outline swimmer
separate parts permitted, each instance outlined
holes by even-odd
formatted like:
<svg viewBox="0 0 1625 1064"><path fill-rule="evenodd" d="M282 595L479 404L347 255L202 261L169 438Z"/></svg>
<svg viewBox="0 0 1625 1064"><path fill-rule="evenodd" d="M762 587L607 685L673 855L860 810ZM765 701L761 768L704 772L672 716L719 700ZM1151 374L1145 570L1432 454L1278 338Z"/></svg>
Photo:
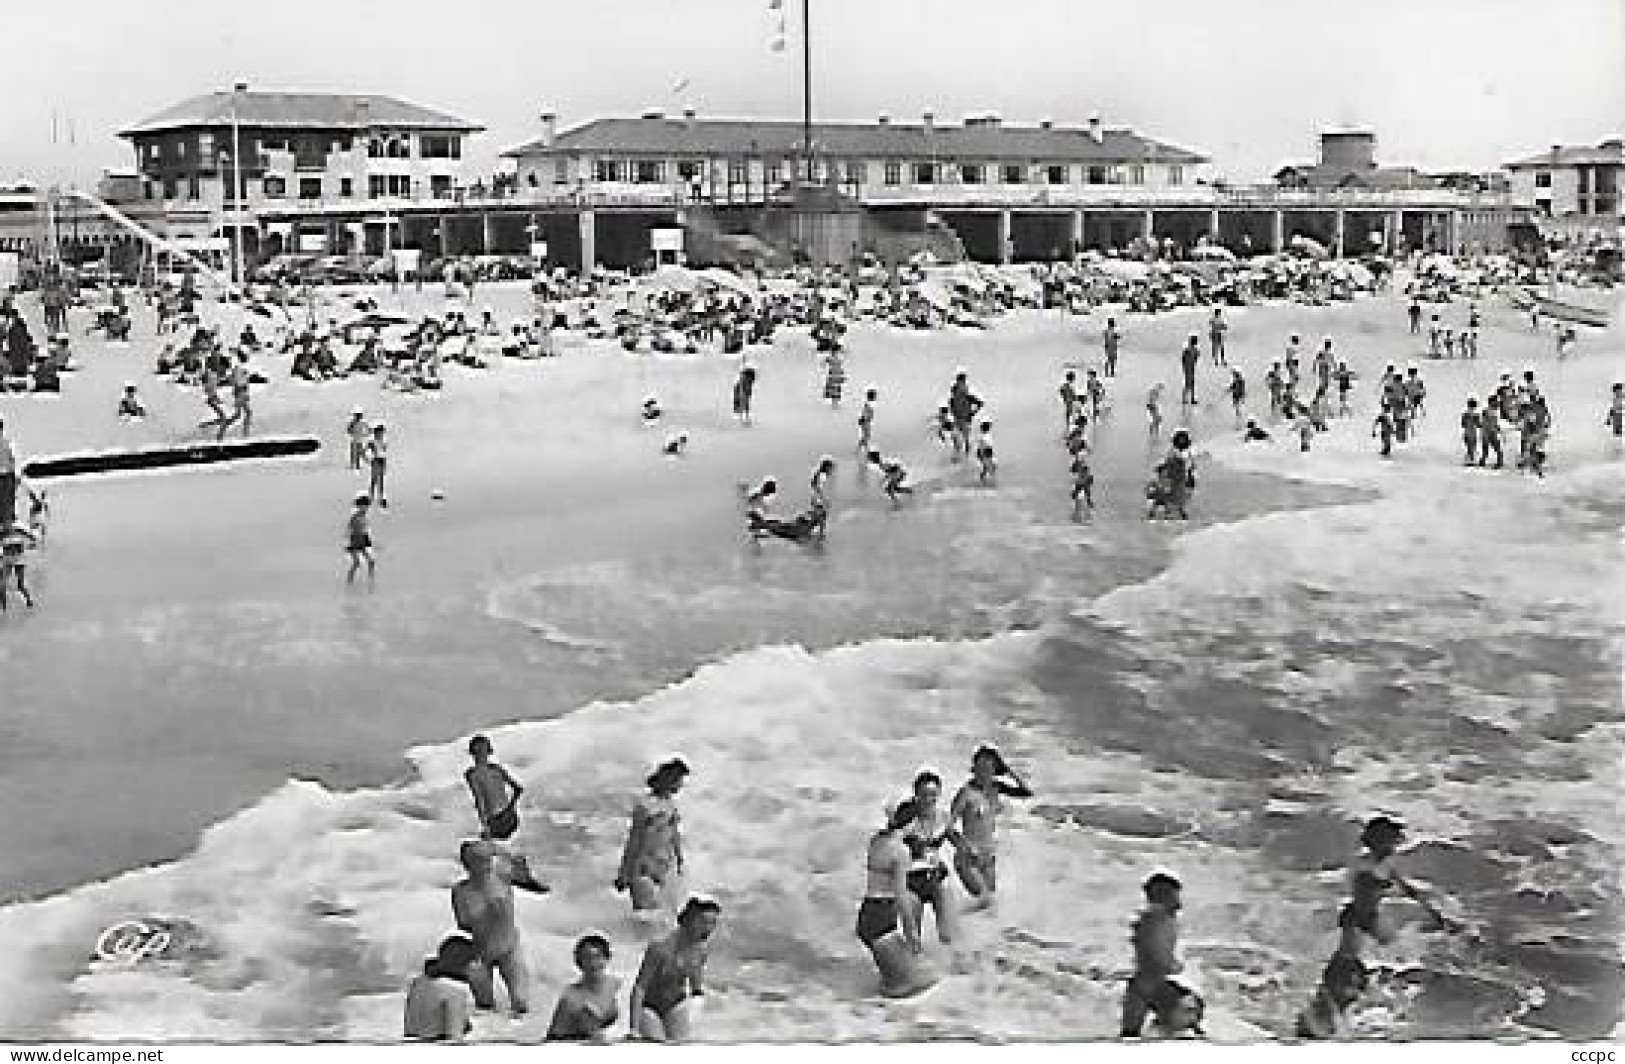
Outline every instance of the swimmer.
<svg viewBox="0 0 1625 1064"><path fill-rule="evenodd" d="M917 911L904 901L908 893L907 878L911 854L899 832L915 820L916 808L912 800L903 802L889 813L885 826L870 839L866 859L866 890L858 912L856 934L871 954L881 976L881 995L895 998L911 996L932 986L936 978L916 959L922 950Z"/></svg>
<svg viewBox="0 0 1625 1064"><path fill-rule="evenodd" d="M524 789L503 766L491 760L494 751L491 741L485 735L476 735L469 742L468 751L474 763L463 775L472 795L482 828L481 837L507 840L518 830L517 803Z"/></svg>
<svg viewBox="0 0 1625 1064"><path fill-rule="evenodd" d="M647 946L630 995L629 1016L633 1037L656 1042L685 1042L691 1038L691 999L703 996L703 980L709 944L720 920L721 905L713 899L696 896L690 898L679 913L677 930Z"/></svg>
<svg viewBox="0 0 1625 1064"><path fill-rule="evenodd" d="M956 823L954 866L963 885L973 901L971 911L992 908L997 887L996 870L996 819L1002 807L1001 797L1030 798L1034 793L1006 764L996 748L983 745L973 754L970 779L957 791L950 808L950 823Z"/></svg>
<svg viewBox="0 0 1625 1064"><path fill-rule="evenodd" d="M346 584L353 584L361 563L365 560L369 581L375 577L376 564L373 552L373 541L370 535L369 520L371 497L364 494L356 497L353 510L347 522L346 531L347 536L346 553L350 556L351 564L346 579Z"/></svg>
<svg viewBox="0 0 1625 1064"><path fill-rule="evenodd" d="M516 918L514 886L535 893L545 893L550 888L533 877L524 858L512 855L490 840L465 841L459 849L459 860L467 875L450 889L454 919L459 929L469 934L478 952L475 960L469 967L469 984L478 1009L495 1008L495 975L500 973L507 988L510 1008L516 1018L528 1012L528 973Z"/></svg>
<svg viewBox="0 0 1625 1064"><path fill-rule="evenodd" d="M662 891L673 877L682 875L683 863L679 813L674 801L690 771L683 759L675 758L660 764L646 780L650 794L636 801L631 816L631 824L614 886L617 892L629 892L635 913L660 908Z"/></svg>
<svg viewBox="0 0 1625 1064"><path fill-rule="evenodd" d="M1134 1038L1141 1036L1148 1013L1155 1013L1165 1028L1174 1026L1170 1011L1179 1003L1181 987L1169 978L1183 970L1177 956L1178 914L1182 906L1180 881L1165 873L1155 873L1142 884L1147 905L1133 925L1131 938L1135 955L1135 969L1127 984L1122 1005L1121 1037Z"/></svg>
<svg viewBox="0 0 1625 1064"><path fill-rule="evenodd" d="M602 935L590 934L581 938L574 947L573 960L582 977L562 990L551 1020L545 1040L603 1043L609 1041L609 1030L619 1018L618 997L621 981L607 973L612 954L610 944Z"/></svg>
<svg viewBox="0 0 1625 1064"><path fill-rule="evenodd" d="M1297 1018L1295 1033L1299 1038L1320 1040L1348 1038L1351 1033L1346 1012L1361 996L1369 984L1369 973L1358 957L1340 953L1333 956L1325 968L1313 998Z"/></svg>
<svg viewBox="0 0 1625 1064"><path fill-rule="evenodd" d="M473 940L463 935L452 935L441 941L436 956L425 960L422 974L414 976L407 993L404 1011L403 1034L407 1040L427 1042L462 1042L472 1029L470 1017L474 1004L468 983L470 967L476 962L477 951Z"/></svg>
<svg viewBox="0 0 1625 1064"><path fill-rule="evenodd" d="M1398 875L1393 866L1393 858L1405 836L1404 825L1386 816L1376 816L1369 821L1359 836L1363 851L1355 857L1349 871L1350 900L1339 913L1338 921L1341 932L1337 953L1358 959L1367 937L1383 945L1392 942L1395 934L1393 923L1382 913L1381 900L1390 889L1397 888L1419 903L1438 924L1448 926L1443 917L1421 895L1415 888Z"/></svg>
<svg viewBox="0 0 1625 1064"><path fill-rule="evenodd" d="M943 945L951 945L958 937L958 908L954 898L948 868L941 854L942 845L951 842L957 850L959 843L951 815L940 803L943 788L941 777L927 769L918 774L913 785L913 801L915 816L903 838L911 853L911 862L906 878L907 893L902 902L912 907L917 925L923 927L924 908L928 905L934 909L938 936Z"/></svg>

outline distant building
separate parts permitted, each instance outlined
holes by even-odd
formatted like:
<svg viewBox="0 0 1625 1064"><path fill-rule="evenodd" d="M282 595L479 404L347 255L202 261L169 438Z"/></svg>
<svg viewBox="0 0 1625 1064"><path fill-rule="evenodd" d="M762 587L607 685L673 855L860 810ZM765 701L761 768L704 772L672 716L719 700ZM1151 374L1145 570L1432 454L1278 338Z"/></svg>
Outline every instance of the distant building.
<svg viewBox="0 0 1625 1064"><path fill-rule="evenodd" d="M186 100L119 132L135 148L143 201L162 203L166 211L193 211L205 214L216 234L224 234L239 220L256 253L262 215L276 215L283 208L332 202L367 203L428 198L450 199L463 187L463 140L483 129L479 124L388 96L261 92L239 85L235 91L210 93ZM343 250L355 240L354 229L280 230L273 231L288 247L318 251ZM233 148L240 150L241 189L233 190Z"/></svg>
<svg viewBox="0 0 1625 1064"><path fill-rule="evenodd" d="M1320 137L1320 160L1313 164L1290 164L1277 171L1274 177L1279 187L1291 189L1346 189L1387 190L1436 189L1444 186L1438 179L1410 166L1380 166L1376 160L1376 134L1366 131L1323 132Z"/></svg>
<svg viewBox="0 0 1625 1064"><path fill-rule="evenodd" d="M1616 137L1592 147L1552 146L1549 151L1507 164L1514 201L1535 208L1543 228L1579 236L1592 235L1619 238L1622 221L1622 174L1625 170L1625 142Z"/></svg>

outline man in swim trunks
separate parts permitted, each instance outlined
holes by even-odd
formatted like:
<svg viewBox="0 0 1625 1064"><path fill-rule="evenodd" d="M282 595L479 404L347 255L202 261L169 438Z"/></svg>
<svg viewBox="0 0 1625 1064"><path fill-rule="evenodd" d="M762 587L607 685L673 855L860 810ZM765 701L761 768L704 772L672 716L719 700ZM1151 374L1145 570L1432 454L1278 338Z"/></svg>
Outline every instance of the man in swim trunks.
<svg viewBox="0 0 1625 1064"><path fill-rule="evenodd" d="M495 843L481 840L462 843L458 857L468 875L452 887L451 898L456 925L471 936L478 954L469 968L469 982L477 1008L495 1008L494 973L500 973L506 986L513 1015L522 1017L528 1010L528 976L514 910L514 885L539 893L549 889L532 877L522 858L512 856Z"/></svg>
<svg viewBox="0 0 1625 1064"><path fill-rule="evenodd" d="M619 1017L617 998L621 981L607 973L611 950L609 942L601 935L590 934L581 938L574 947L573 959L582 977L561 992L546 1035L547 1041L607 1042L611 1028Z"/></svg>
<svg viewBox="0 0 1625 1064"><path fill-rule="evenodd" d="M422 974L414 977L408 989L404 1011L403 1034L407 1040L430 1042L462 1042L471 1029L470 1015L474 1006L467 980L469 969L476 960L477 951L472 940L462 935L452 935L442 941L435 956L425 961Z"/></svg>
<svg viewBox="0 0 1625 1064"><path fill-rule="evenodd" d="M650 944L647 948L630 994L629 1015L633 1037L656 1042L685 1042L691 1038L691 999L704 995L703 980L709 944L720 920L720 904L713 899L696 896L689 899L679 914L677 931Z"/></svg>
<svg viewBox="0 0 1625 1064"><path fill-rule="evenodd" d="M494 750L489 737L477 735L470 740L468 749L474 764L465 773L464 777L472 795L482 827L482 838L509 839L518 829L517 803L524 789L503 766L491 760Z"/></svg>
<svg viewBox="0 0 1625 1064"><path fill-rule="evenodd" d="M1131 937L1135 955L1135 970L1127 984L1122 1005L1121 1037L1134 1038L1141 1036L1148 1013L1155 1013L1164 1027L1173 1026L1169 1012L1178 1005L1182 989L1170 977L1182 971L1182 965L1177 958L1178 914L1182 906L1180 881L1165 873L1155 873L1142 884L1147 906L1134 923Z"/></svg>
<svg viewBox="0 0 1625 1064"><path fill-rule="evenodd" d="M955 848L954 865L962 884L973 899L972 911L993 907L996 888L996 819L1001 807L1000 797L1029 798L1033 793L1023 781L1011 771L993 746L983 746L974 753L971 764L972 777L956 793L950 808L950 822L958 825L959 829L954 838Z"/></svg>
<svg viewBox="0 0 1625 1064"><path fill-rule="evenodd" d="M886 825L870 839L866 860L866 891L858 912L856 934L871 953L881 976L881 994L888 997L908 997L931 986L935 979L916 959L921 950L918 918L913 906L902 903L907 893L907 876L912 855L899 832L916 818L916 805L910 800L902 802L888 814Z"/></svg>

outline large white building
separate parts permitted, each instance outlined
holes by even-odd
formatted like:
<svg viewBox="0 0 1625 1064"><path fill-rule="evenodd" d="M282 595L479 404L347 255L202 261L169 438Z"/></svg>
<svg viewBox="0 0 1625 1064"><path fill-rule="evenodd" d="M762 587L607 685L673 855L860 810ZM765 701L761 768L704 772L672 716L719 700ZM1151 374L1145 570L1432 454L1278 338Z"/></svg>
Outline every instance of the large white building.
<svg viewBox="0 0 1625 1064"><path fill-rule="evenodd" d="M1625 192L1625 141L1615 137L1594 147L1553 145L1548 151L1507 164L1515 202L1535 208L1544 228L1578 236L1592 235L1619 238Z"/></svg>

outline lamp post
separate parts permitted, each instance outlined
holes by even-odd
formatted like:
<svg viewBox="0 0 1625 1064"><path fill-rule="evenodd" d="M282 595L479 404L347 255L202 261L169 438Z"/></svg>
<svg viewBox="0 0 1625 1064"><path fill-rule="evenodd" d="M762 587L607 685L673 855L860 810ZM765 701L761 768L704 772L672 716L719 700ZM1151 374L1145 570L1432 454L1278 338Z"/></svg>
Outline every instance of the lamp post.
<svg viewBox="0 0 1625 1064"><path fill-rule="evenodd" d="M233 238L233 282L240 287L243 282L242 218L244 211L244 188L242 178L240 124L240 104L242 93L248 88L245 82L236 82L232 94L231 113L232 135L233 194L231 200L235 208L232 228Z"/></svg>

